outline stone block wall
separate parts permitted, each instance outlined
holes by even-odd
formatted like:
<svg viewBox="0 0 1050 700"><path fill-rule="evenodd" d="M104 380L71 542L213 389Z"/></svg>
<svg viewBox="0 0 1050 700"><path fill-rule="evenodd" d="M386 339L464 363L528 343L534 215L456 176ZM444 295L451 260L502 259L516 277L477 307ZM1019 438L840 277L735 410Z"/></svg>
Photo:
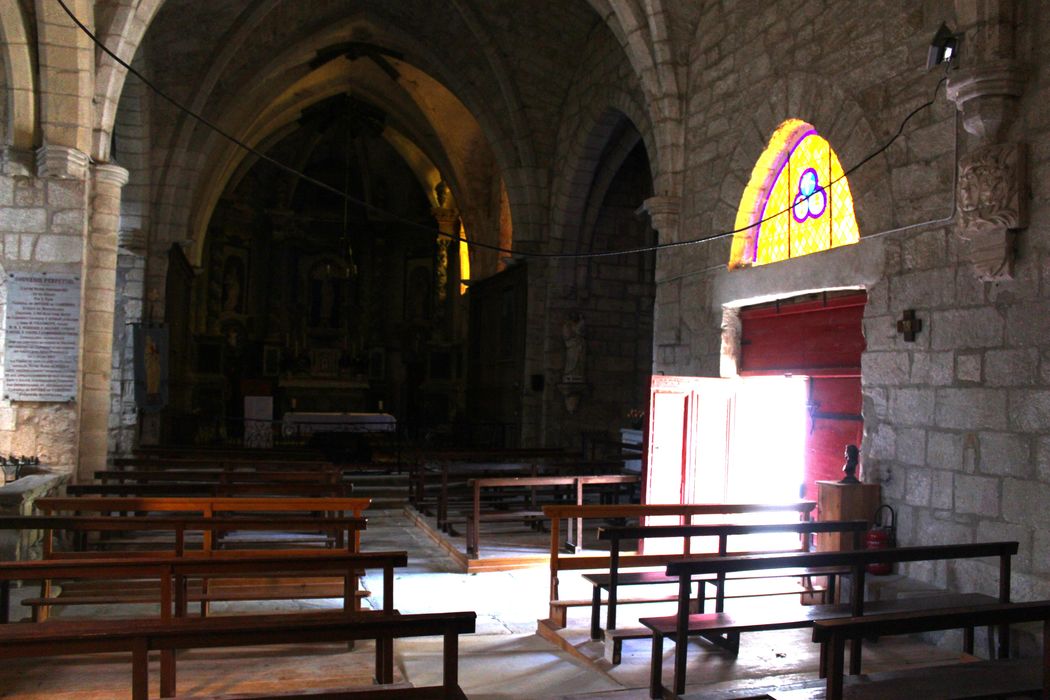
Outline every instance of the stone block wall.
<svg viewBox="0 0 1050 700"><path fill-rule="evenodd" d="M0 156L0 231L2 270L0 281L0 311L6 307L6 273L13 271L43 271L55 273L80 273L87 208L88 187L84 179L37 178L34 154L9 149ZM0 453L33 456L61 471L75 471L78 449L78 403L58 403L12 402L4 397L2 374L3 327L0 323Z"/></svg>
<svg viewBox="0 0 1050 700"><path fill-rule="evenodd" d="M901 544L1017 539L1022 549L1015 563L1014 596L1019 599L1050 596L1050 510L1050 287L1050 258L1043 234L1050 217L1048 120L1038 77L1047 58L1037 41L1039 55L1026 57L1033 69L1011 137L1030 144L1031 224L1021 236L1013 280L980 282L953 223L910 224L950 219L955 209L953 186L956 155L976 145L955 121L955 106L939 91L933 106L913 118L896 144L849 177L863 239L859 245L751 270L728 272L729 238L658 256L654 369L668 373L717 376L723 308L815 290L860 286L869 294L863 325L867 346L862 361L865 432L862 455L865 479L882 482L885 500L897 509ZM738 203L754 163L776 125L793 116L811 122L831 143L847 168L889 138L909 112L931 97L938 76L924 72L925 41L942 21L957 22L951 3L916 6L877 2L865 9L884 19L861 30L850 3L808 4L739 2L707 9L700 25L727 28L698 35L690 55L696 67L689 86L685 185L679 241L732 229ZM956 588L963 578L994 594L997 569L981 562L907 566L906 573L938 585ZM925 324L914 343L897 334L896 322L908 308ZM1038 37L1042 27L1025 25L1022 31Z"/></svg>

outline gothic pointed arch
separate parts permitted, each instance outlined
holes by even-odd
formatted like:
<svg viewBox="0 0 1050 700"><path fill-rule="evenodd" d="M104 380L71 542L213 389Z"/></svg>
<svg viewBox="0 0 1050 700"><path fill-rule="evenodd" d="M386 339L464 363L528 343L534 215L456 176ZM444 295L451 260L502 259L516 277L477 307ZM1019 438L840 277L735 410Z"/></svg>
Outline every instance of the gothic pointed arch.
<svg viewBox="0 0 1050 700"><path fill-rule="evenodd" d="M734 227L737 231L734 237L729 264L731 269L763 265L854 243L859 240L859 229L854 212L852 194L840 160L828 141L810 124L799 119L788 119L777 128L756 164L742 197Z"/></svg>

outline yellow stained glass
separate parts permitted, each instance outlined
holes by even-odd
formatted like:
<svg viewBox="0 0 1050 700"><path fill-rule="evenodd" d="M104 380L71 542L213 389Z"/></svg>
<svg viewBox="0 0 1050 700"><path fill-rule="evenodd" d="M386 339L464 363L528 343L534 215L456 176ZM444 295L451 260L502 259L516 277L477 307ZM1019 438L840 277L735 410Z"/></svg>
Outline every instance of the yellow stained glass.
<svg viewBox="0 0 1050 700"><path fill-rule="evenodd" d="M813 126L792 118L778 127L755 167L738 209L735 234L729 266L735 268L767 264L859 241L859 231L853 211L852 196L840 162L827 140L817 134Z"/></svg>

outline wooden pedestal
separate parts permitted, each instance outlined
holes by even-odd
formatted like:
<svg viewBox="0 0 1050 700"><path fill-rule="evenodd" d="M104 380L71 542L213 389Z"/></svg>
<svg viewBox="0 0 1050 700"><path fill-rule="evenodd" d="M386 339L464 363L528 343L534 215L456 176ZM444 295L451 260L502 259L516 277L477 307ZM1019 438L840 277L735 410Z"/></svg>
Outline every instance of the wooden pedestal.
<svg viewBox="0 0 1050 700"><path fill-rule="evenodd" d="M817 481L818 491L818 507L820 520L857 520L861 519L871 521L881 502L881 488L879 484L844 484L834 481ZM848 533L821 533L817 535L816 547L817 551L839 551L853 549L853 535Z"/></svg>

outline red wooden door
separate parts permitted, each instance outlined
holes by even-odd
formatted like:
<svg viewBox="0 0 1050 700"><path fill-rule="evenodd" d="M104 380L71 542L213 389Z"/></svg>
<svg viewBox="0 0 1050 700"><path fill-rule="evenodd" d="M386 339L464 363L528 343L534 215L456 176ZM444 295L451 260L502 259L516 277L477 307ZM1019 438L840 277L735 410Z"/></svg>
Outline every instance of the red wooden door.
<svg viewBox="0 0 1050 700"><path fill-rule="evenodd" d="M840 480L845 444L860 445L862 437L860 363L865 344L861 325L867 293L861 292L822 294L749 308L742 311L742 352L740 375L806 375L810 377L809 402L809 421L804 472L805 498L816 499L816 480Z"/></svg>

